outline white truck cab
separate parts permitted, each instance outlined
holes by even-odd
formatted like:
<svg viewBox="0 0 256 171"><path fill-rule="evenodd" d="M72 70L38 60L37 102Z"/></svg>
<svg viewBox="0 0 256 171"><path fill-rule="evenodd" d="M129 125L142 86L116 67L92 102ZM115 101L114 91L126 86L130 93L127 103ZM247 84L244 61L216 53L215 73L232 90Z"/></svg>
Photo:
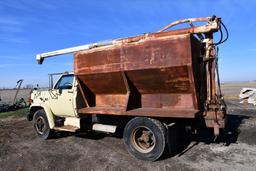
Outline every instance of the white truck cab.
<svg viewBox="0 0 256 171"><path fill-rule="evenodd" d="M77 97L77 83L74 78L74 74L69 72L61 73L49 74L49 89L35 89L31 94L31 99L30 112L28 115L28 120L33 120L33 123L38 135L46 139L51 134L48 135L47 127L49 126L49 130L57 130L74 131L80 128L80 120L77 113L76 101ZM55 85L53 83L53 76L59 76L59 78ZM62 121L64 124L57 124L56 121ZM44 135L46 130L46 137ZM45 115L46 117L42 116Z"/></svg>
<svg viewBox="0 0 256 171"><path fill-rule="evenodd" d="M28 120L33 122L33 125L39 137L46 139L50 138L54 133L54 131L67 131L74 132L81 128L81 119L86 118L88 116L80 117L77 112L78 107L82 101L80 91L78 87L78 84L73 73L74 72L65 72L63 73L59 73L49 74L49 89L42 89L36 88L31 94L31 98L30 111L27 117ZM116 126L112 125L105 125L96 123L90 126L92 130L113 133L116 131ZM55 76L59 77L59 78L54 85L53 81Z"/></svg>

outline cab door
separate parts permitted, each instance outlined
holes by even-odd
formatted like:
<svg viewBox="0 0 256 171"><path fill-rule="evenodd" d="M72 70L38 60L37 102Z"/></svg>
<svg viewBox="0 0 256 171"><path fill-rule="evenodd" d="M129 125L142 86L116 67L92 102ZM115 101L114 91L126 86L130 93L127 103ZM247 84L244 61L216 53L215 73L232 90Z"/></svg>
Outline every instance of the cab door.
<svg viewBox="0 0 256 171"><path fill-rule="evenodd" d="M50 103L50 107L54 115L55 114L57 116L76 116L76 112L74 102L74 75L72 74L68 74L70 75L63 75L58 81L51 92L50 93L50 97L49 101Z"/></svg>

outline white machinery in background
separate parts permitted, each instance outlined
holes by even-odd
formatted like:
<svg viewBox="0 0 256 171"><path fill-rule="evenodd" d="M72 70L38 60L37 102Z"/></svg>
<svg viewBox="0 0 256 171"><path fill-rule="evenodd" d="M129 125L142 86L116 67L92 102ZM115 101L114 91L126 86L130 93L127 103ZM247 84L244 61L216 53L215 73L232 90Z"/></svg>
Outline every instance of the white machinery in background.
<svg viewBox="0 0 256 171"><path fill-rule="evenodd" d="M251 104L256 105L256 88L242 88L242 90L241 90L239 95L239 99L241 99L240 103L243 103L247 101L247 102Z"/></svg>

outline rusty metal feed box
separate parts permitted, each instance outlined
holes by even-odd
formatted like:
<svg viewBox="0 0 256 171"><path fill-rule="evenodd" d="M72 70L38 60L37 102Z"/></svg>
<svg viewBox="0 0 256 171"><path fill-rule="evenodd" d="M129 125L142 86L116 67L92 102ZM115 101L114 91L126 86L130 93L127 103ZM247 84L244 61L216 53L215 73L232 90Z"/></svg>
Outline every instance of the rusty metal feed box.
<svg viewBox="0 0 256 171"><path fill-rule="evenodd" d="M201 105L200 102L198 85L201 81L198 76L199 72L200 48L200 41L195 38L192 34L173 35L172 32L152 34L124 39L113 45L93 49L84 51L76 52L74 61L75 73L83 89L84 95L87 102L88 108L81 109L82 113L96 113L126 115L146 115L166 117L182 117L193 118L200 109Z"/></svg>

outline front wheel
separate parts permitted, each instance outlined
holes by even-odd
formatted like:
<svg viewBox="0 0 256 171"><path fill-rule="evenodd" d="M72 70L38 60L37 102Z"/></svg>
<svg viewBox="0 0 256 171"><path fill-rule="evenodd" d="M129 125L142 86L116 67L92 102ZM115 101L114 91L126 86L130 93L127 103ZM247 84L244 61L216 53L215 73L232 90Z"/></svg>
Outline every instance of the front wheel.
<svg viewBox="0 0 256 171"><path fill-rule="evenodd" d="M36 111L33 117L33 125L36 132L39 137L43 139L47 139L51 137L53 134L53 130L50 129L47 117L44 110L42 109L37 111Z"/></svg>
<svg viewBox="0 0 256 171"><path fill-rule="evenodd" d="M166 143L166 129L160 121L154 119L143 117L136 117L128 122L124 130L124 141L126 146L129 153L136 158L141 160L154 161L160 158L163 153L165 149Z"/></svg>

